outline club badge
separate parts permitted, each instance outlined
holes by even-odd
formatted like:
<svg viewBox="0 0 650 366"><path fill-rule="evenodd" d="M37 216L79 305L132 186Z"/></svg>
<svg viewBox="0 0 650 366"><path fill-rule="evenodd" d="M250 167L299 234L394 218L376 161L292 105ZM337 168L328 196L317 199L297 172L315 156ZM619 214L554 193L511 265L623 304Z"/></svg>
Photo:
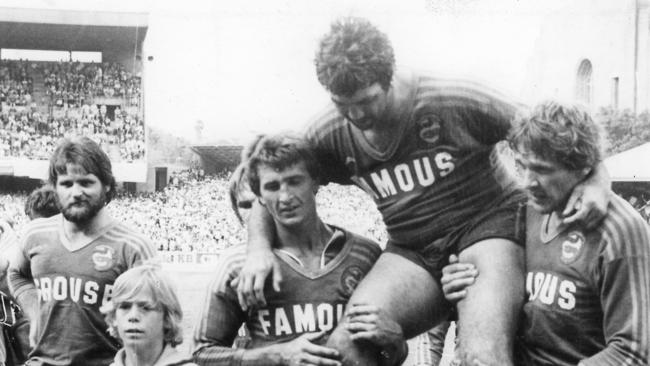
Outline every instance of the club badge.
<svg viewBox="0 0 650 366"><path fill-rule="evenodd" d="M98 245L94 250L92 257L92 262L93 260L95 270L100 271L104 271L108 270L113 267L115 259L115 253L114 249L108 246L104 245Z"/></svg>
<svg viewBox="0 0 650 366"><path fill-rule="evenodd" d="M566 238L562 244L561 251L561 261L565 264L569 264L575 261L578 257L585 242L583 234L577 231L571 231L566 237Z"/></svg>
<svg viewBox="0 0 650 366"><path fill-rule="evenodd" d="M356 266L351 266L346 268L341 276L341 287L346 295L351 295L357 286L364 276L363 277L363 272L360 267Z"/></svg>

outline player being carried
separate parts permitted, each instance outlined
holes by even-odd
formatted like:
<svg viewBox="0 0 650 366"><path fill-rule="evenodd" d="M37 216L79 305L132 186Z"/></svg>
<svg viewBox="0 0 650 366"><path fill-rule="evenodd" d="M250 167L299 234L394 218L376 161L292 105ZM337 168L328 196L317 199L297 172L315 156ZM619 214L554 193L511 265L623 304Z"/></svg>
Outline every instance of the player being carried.
<svg viewBox="0 0 650 366"><path fill-rule="evenodd" d="M113 282L123 272L144 260L155 256L155 249L149 240L111 217L105 206L114 198L116 185L109 158L94 141L87 138L63 139L52 154L49 167L49 183L55 188L61 214L32 221L28 224L20 241L20 252L10 264L9 280L15 297L30 320L30 342L34 345L25 365L109 365L120 346L107 332L107 325L98 308L109 300Z"/></svg>
<svg viewBox="0 0 650 366"><path fill-rule="evenodd" d="M208 291L204 307L195 331L195 360L200 365L281 365L316 364L334 366L340 365L338 351L323 345L327 338L327 332L336 326L354 289L379 257L381 250L378 244L339 228L323 223L317 214L315 196L318 189L320 170L312 151L303 140L282 136L271 136L258 140L245 169L252 190L261 204L269 210L277 235L274 240L273 251L286 282L281 291L275 292L268 286L264 288L267 304L244 312L238 302L236 291L230 287L230 281L238 275L244 260L246 249L244 245L235 247L222 256L217 274ZM399 326L390 320L376 307L357 302L348 309L351 324L364 332L357 333L358 340L376 343L387 357L385 364L395 364L406 358L406 344ZM245 323L251 334L251 345L245 350L231 347L241 325ZM234 202L250 196L245 183L236 175L233 180L236 185L231 193Z"/></svg>
<svg viewBox="0 0 650 366"><path fill-rule="evenodd" d="M332 102L305 132L323 168L321 183L333 182L358 185L373 197L384 219L390 238L385 251L349 301L374 305L384 310L401 326L406 337L413 337L447 318L450 305L445 301L439 281L441 270L451 253L459 253L461 260L475 264L481 274L464 301L458 304L461 357L467 364L512 365L512 340L524 294L519 278L523 275L523 239L516 234L517 209L524 195L506 189L495 177L491 157L496 143L505 139L517 107L493 91L472 83L446 80L406 72L394 73L394 53L388 38L365 19L343 18L333 23L330 32L323 37L316 54L316 70L319 81L329 92ZM274 235L272 221L262 205L255 205L249 223L248 257L237 284L243 307L265 302L263 289L266 278L272 270L274 287L279 288L281 276L270 248ZM582 202L579 211L567 220L587 219L591 222L603 215L607 206L608 179L603 169L597 169L586 185L580 186L566 208L571 212L576 202ZM371 364L375 363L356 354L362 346L350 340L351 331L340 324L330 338L330 344L339 349L350 364Z"/></svg>
<svg viewBox="0 0 650 366"><path fill-rule="evenodd" d="M576 107L547 102L538 106L531 115L519 120L511 132L510 140L528 197L528 206L522 206L522 217L526 217L526 273L525 280L527 301L523 307L524 321L520 326L516 352L519 365L604 365L648 365L650 352L650 316L648 310L650 299L650 229L644 219L624 200L614 195L604 220L591 230L580 223L566 224L561 221L561 212L573 188L587 176L601 160L598 127L587 113ZM465 297L477 275L473 266L466 263L453 263L443 269L442 283L446 296L453 302Z"/></svg>

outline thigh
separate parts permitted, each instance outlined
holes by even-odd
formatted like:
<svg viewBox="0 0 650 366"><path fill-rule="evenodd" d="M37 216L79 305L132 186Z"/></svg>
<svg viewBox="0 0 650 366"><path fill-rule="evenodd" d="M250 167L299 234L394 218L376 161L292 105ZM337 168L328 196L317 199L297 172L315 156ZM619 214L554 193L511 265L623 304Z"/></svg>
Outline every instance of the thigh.
<svg viewBox="0 0 650 366"><path fill-rule="evenodd" d="M467 248L460 253L460 262L472 262L478 269L479 274L474 284L468 288L467 297L457 304L459 319L458 331L461 355L475 359L479 359L486 364L511 364L512 345L519 315L524 298L524 257L523 248L511 241L503 239L488 239L479 242Z"/></svg>
<svg viewBox="0 0 650 366"><path fill-rule="evenodd" d="M450 305L444 299L439 283L423 268L403 257L392 253L383 253L371 270L361 282L350 299L349 303L360 303L373 304L385 310L391 318L401 325L406 338L410 338L429 329L447 318Z"/></svg>

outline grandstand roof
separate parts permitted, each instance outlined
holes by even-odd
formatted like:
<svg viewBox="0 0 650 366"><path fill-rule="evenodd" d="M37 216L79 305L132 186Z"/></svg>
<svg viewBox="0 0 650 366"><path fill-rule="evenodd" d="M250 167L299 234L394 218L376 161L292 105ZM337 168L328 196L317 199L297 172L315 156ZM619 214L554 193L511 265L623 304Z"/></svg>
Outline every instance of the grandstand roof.
<svg viewBox="0 0 650 366"><path fill-rule="evenodd" d="M240 156L243 146L236 146L232 145L226 146L204 145L194 145L189 148L204 159L205 163L221 168L233 167L240 163Z"/></svg>
<svg viewBox="0 0 650 366"><path fill-rule="evenodd" d="M647 143L609 157L604 162L613 181L650 181L650 164L647 163L650 158L650 143Z"/></svg>
<svg viewBox="0 0 650 366"><path fill-rule="evenodd" d="M109 49L116 49L142 44L147 31L148 21L148 14L133 12L108 12L44 9L4 8L0 7L0 48L10 48L52 50L98 51Z"/></svg>

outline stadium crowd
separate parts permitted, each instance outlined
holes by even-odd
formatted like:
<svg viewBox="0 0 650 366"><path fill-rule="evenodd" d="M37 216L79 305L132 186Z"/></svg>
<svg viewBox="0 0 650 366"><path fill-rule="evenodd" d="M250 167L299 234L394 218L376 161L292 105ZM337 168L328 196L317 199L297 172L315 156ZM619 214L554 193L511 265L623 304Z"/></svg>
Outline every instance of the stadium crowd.
<svg viewBox="0 0 650 366"><path fill-rule="evenodd" d="M108 207L114 217L141 231L152 240L160 251L179 251L209 253L215 253L232 245L244 242L246 233L234 214L227 199L228 181L226 174L206 176L200 180L197 175L181 174L185 178L177 185L170 185L164 191L149 193L123 193L117 196ZM318 196L319 212L326 222L343 227L375 239L381 243L385 243L387 238L382 221L373 203L363 192L356 188L331 185L320 189ZM23 194L0 194L0 208L8 220L14 223L18 231L28 219L24 213L24 202L28 193Z"/></svg>
<svg viewBox="0 0 650 366"><path fill-rule="evenodd" d="M140 116L138 104L140 97L140 79L133 76L117 63L87 64L76 62L42 63L29 63L25 61L0 61L0 156L46 159L50 156L57 141L62 137L87 136L100 144L109 154L112 160L130 162L143 159L145 148L145 130L143 120ZM33 79L30 75L39 72L43 74L46 92L49 98L40 105L32 99L33 87ZM94 105L94 97L106 97L123 98L126 102L123 108Z"/></svg>

